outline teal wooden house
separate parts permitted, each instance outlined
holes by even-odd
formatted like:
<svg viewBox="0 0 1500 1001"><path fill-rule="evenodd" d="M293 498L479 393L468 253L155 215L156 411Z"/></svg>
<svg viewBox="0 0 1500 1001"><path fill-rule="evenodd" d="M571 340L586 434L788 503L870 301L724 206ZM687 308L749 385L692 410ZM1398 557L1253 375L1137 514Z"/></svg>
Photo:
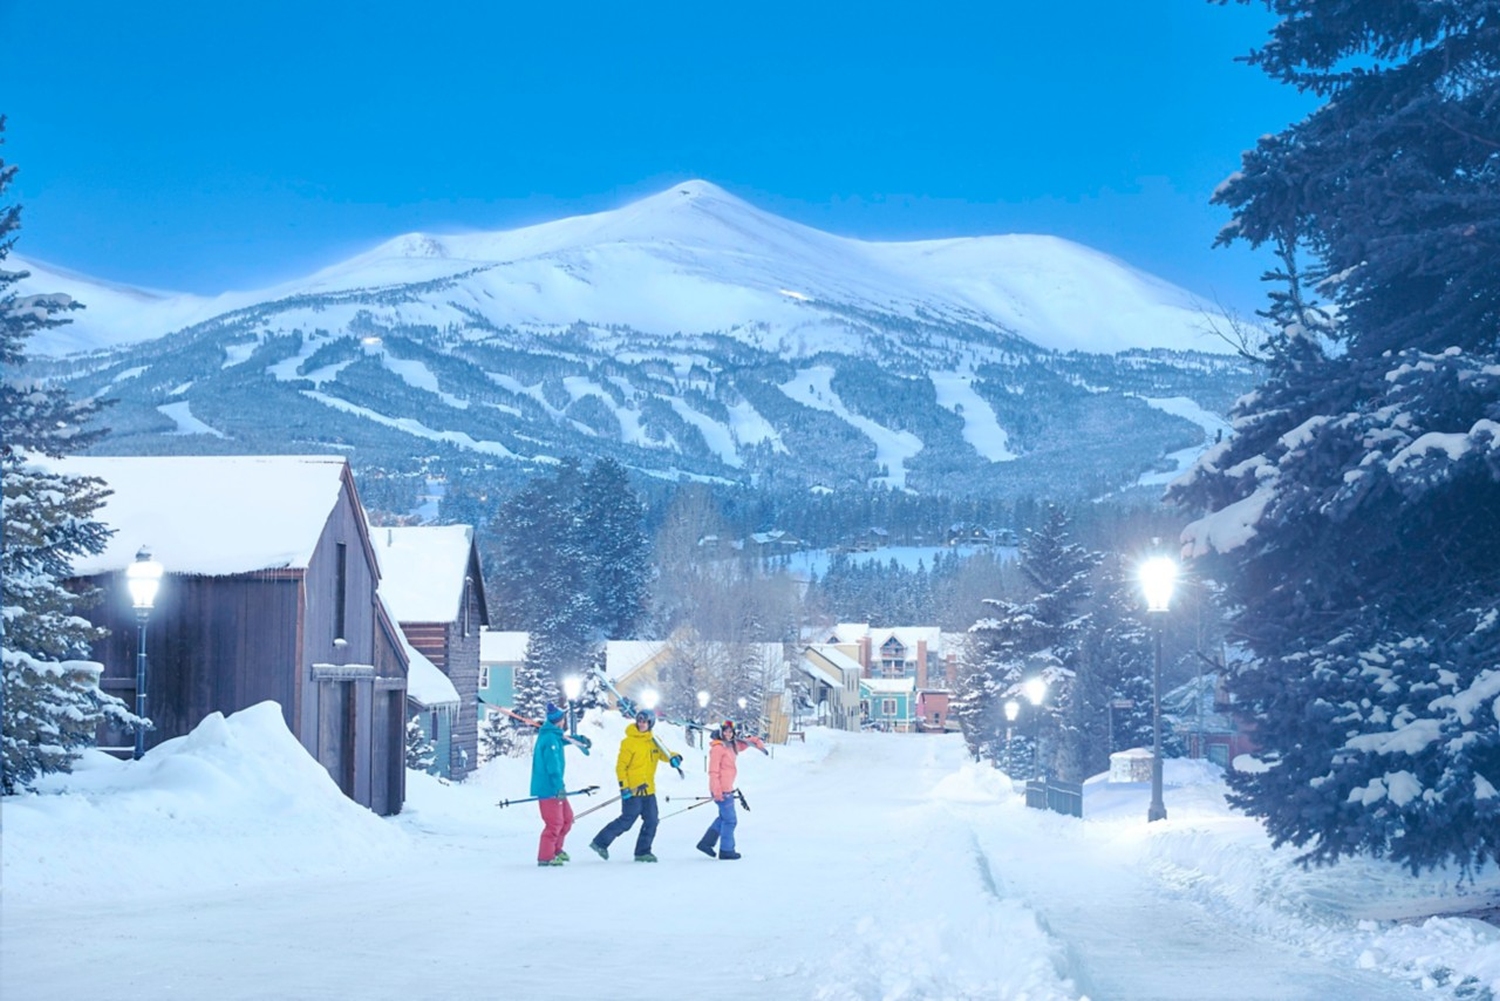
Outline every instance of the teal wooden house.
<svg viewBox="0 0 1500 1001"><path fill-rule="evenodd" d="M859 683L862 724L867 728L895 732L911 732L916 728L917 712L916 678L902 678L862 678Z"/></svg>

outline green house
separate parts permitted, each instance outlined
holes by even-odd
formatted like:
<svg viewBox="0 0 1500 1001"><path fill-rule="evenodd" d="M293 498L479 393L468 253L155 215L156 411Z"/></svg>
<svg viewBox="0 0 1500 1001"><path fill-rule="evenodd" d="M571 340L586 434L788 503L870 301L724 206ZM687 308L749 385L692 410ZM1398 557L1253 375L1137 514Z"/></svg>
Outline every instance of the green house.
<svg viewBox="0 0 1500 1001"><path fill-rule="evenodd" d="M916 679L912 677L900 678L862 678L859 683L859 688L862 723L866 728L885 731L910 732L916 729Z"/></svg>
<svg viewBox="0 0 1500 1001"><path fill-rule="evenodd" d="M524 664L530 633L522 631L493 631L486 629L480 632L480 665L478 687L479 712L482 727L488 706L514 708L516 671Z"/></svg>

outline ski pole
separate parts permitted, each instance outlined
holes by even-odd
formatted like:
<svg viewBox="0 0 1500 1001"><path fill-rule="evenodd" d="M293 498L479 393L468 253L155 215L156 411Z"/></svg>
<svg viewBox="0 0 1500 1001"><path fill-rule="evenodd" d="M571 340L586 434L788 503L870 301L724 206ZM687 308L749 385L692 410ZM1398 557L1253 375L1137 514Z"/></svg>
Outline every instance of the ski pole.
<svg viewBox="0 0 1500 1001"><path fill-rule="evenodd" d="M750 808L746 799L742 791L737 788L734 790L734 794L738 799L740 804L746 812L750 812Z"/></svg>
<svg viewBox="0 0 1500 1001"><path fill-rule="evenodd" d="M622 798L619 794L589 809L575 815L575 822L579 819L610 805L617 802Z"/></svg>
<svg viewBox="0 0 1500 1001"><path fill-rule="evenodd" d="M525 798L503 800L497 803L497 807L504 807L556 797L533 796ZM580 789L564 792L563 796L568 797L580 795L591 795L600 787L594 784Z"/></svg>
<svg viewBox="0 0 1500 1001"><path fill-rule="evenodd" d="M712 801L712 797L693 797L701 801L696 802L691 805L661 816L658 820L663 820L668 818L702 806Z"/></svg>

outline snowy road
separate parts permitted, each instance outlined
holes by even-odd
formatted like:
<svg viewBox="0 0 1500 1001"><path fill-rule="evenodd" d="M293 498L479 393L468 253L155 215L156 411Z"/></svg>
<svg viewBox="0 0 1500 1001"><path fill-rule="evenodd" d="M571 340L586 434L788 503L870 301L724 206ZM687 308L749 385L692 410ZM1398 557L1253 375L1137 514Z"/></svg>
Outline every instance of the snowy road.
<svg viewBox="0 0 1500 1001"><path fill-rule="evenodd" d="M1097 797L1101 818L1085 823L1024 808L998 773L969 766L957 738L815 734L809 743L742 757L740 780L754 810L741 816L739 863L710 861L692 848L709 819L707 808L663 820L655 866L629 861L633 832L616 843L609 863L593 857L584 844L614 813L609 807L583 820L568 845L574 861L559 870L533 864L538 821L532 805L497 810L496 799L521 794L523 763L508 763L461 787L414 782L408 812L382 825L400 835L318 861L298 856L299 879L271 879L267 853L228 845L188 882L173 877L172 856L216 851L162 831L159 864L142 870L152 889L128 896L120 878L90 880L84 862L60 850L66 873L54 878L33 867L49 863L27 825L21 846L6 845L7 890L0 919L0 996L28 1001L93 997L222 999L611 998L865 999L869 998L1368 999L1416 997L1419 992L1330 950L1303 950L1286 930L1217 903L1194 874L1153 849L1141 789ZM701 752L689 750L686 782L663 769L663 795L702 793ZM609 782L612 752L570 763L570 780Z"/></svg>

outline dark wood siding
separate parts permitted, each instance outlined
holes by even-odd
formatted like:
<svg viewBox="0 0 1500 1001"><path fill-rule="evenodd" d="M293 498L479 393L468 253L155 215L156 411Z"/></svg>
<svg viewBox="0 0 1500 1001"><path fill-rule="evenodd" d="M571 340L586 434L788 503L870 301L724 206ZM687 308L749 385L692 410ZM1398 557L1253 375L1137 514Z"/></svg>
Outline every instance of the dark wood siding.
<svg viewBox="0 0 1500 1001"><path fill-rule="evenodd" d="M375 596L376 572L363 537L363 513L357 510L348 490L342 491L311 557L305 576L306 613L302 657L303 699L301 729L304 744L321 760L325 759L316 742L320 733L329 733L327 721L320 722L320 715L340 712L342 704L319 707L320 683L312 679L311 669L314 664L350 665L357 664L373 665L375 657ZM338 637L336 608L340 596L338 546L346 546L347 560L344 577L345 637Z"/></svg>
<svg viewBox="0 0 1500 1001"><path fill-rule="evenodd" d="M290 730L297 732L293 711L296 695L298 594L297 572L276 571L230 577L185 577L168 574L147 623L148 687L147 713L156 728L147 735L147 746L185 734L212 712L232 713L267 699L279 702ZM89 619L111 630L110 636L95 646L94 657L106 666L101 686L134 707L136 680L137 621L121 573L94 579L103 590L101 603L89 611Z"/></svg>

